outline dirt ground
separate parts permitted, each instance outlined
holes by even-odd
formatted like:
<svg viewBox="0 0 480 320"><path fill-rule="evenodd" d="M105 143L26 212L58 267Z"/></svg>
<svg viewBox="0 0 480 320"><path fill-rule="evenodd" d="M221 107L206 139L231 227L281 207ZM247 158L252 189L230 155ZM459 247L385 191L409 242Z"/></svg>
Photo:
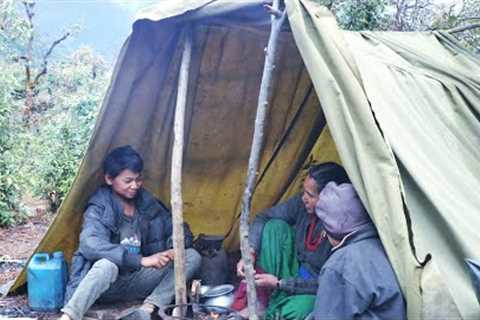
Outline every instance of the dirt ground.
<svg viewBox="0 0 480 320"><path fill-rule="evenodd" d="M28 219L26 223L9 228L0 228L0 287L5 285L14 280L21 271L28 258L33 252L47 230L50 223L53 219L53 215L43 213ZM19 317L28 317L41 319L56 318L51 315L32 312L28 307L27 299L25 294L0 298L0 318Z"/></svg>
<svg viewBox="0 0 480 320"><path fill-rule="evenodd" d="M47 230L50 222L54 217L51 215L43 214L45 215L33 217L24 224L5 229L0 227L0 285L4 284L10 280L14 279L21 270L20 266L13 262L25 262L34 250L41 239ZM2 267L2 264L6 264L7 266ZM12 260L12 264L8 262Z"/></svg>
<svg viewBox="0 0 480 320"><path fill-rule="evenodd" d="M28 219L26 223L9 228L0 228L0 294L2 291L2 286L4 287L16 278L18 274L22 271L23 267L48 229L48 227L53 220L54 215L48 214L42 212ZM32 311L28 306L28 302L26 294L19 294L0 298L0 319L11 318L28 318L46 320L51 320L59 318L59 314L51 313L41 313ZM127 310L136 306L142 302L134 302L126 304L96 305L86 314L85 319L94 320L112 320L117 318ZM228 256L229 262L229 273L233 274L234 267L239 258L239 252Z"/></svg>
<svg viewBox="0 0 480 320"><path fill-rule="evenodd" d="M21 271L28 258L33 252L47 230L54 217L54 215L42 213L29 219L26 223L9 228L0 228L0 288L5 285L14 280ZM0 298L0 319L11 318L28 318L46 320L58 319L59 314L55 313L44 313L32 311L28 306L27 294L19 294ZM134 307L137 303L133 303L120 305L114 304L106 306L102 305L95 306L86 316L85 319L96 320L100 319L105 320L114 319L126 308Z"/></svg>

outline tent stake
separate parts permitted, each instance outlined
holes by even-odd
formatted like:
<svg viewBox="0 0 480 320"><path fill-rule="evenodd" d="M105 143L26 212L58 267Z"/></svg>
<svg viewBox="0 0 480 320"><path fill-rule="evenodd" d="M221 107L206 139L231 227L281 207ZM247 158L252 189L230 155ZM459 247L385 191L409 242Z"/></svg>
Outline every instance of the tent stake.
<svg viewBox="0 0 480 320"><path fill-rule="evenodd" d="M265 53L265 60L260 89L251 152L249 158L247 180L247 185L244 192L242 200L242 210L240 220L240 234L241 254L244 262L246 283L247 283L247 295L249 319L254 320L260 319L257 312L257 300L254 279L254 268L248 240L248 219L250 214L252 193L256 182L261 149L263 144L264 126L268 103L271 93L271 88L273 71L275 67L275 57L277 44L282 25L286 17L286 9L280 10L280 0L274 0L273 5L265 5L271 16L271 31Z"/></svg>
<svg viewBox="0 0 480 320"><path fill-rule="evenodd" d="M174 265L175 283L175 301L176 305L185 305L187 302L186 291L185 264L185 250L184 239L182 199L182 175L184 134L185 112L187 100L187 94L189 73L192 50L192 30L191 26L187 26L184 31L185 39L179 75L174 123L174 141L172 153L171 192L171 199L173 230ZM187 310L177 309L176 312L180 312L180 316L185 314Z"/></svg>

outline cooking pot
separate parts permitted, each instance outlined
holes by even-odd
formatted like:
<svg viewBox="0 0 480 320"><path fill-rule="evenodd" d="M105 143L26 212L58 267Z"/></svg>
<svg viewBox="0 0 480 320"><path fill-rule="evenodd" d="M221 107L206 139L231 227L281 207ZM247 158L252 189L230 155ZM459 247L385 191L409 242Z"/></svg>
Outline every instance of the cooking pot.
<svg viewBox="0 0 480 320"><path fill-rule="evenodd" d="M222 284L224 285L212 286L201 286L200 293L200 299L202 304L206 306L209 310L215 312L222 313L224 309L222 308L229 308L233 304L234 298L234 286L230 284ZM214 306L222 307L216 310Z"/></svg>

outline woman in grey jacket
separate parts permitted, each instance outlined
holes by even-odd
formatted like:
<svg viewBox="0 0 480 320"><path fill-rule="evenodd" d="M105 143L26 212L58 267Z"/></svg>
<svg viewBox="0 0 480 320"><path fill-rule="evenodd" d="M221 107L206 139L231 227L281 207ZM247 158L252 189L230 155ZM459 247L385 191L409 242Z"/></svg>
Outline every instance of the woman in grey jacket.
<svg viewBox="0 0 480 320"><path fill-rule="evenodd" d="M319 285L315 303L314 316L316 320L335 319L388 319L401 320L406 319L405 310L405 303L392 267L386 255L375 228L352 185L348 183L338 185L332 181L320 192L320 200L316 207L316 214L323 223L327 236L333 247L331 255L320 271L318 279Z"/></svg>

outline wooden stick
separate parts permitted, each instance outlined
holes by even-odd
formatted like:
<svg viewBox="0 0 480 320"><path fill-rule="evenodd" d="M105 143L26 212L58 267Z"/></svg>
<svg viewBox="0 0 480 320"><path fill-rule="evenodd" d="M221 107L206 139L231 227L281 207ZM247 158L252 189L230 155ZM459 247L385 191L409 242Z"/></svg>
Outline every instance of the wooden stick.
<svg viewBox="0 0 480 320"><path fill-rule="evenodd" d="M188 25L184 31L185 39L179 75L174 123L174 141L172 155L171 190L171 202L172 210L173 232L174 263L175 283L175 302L178 306L187 304L185 269L185 251L183 221L182 201L182 168L183 154L184 132L185 112L187 100L188 88L188 80L192 50L192 28ZM182 316L186 310L179 310Z"/></svg>
<svg viewBox="0 0 480 320"><path fill-rule="evenodd" d="M247 183L242 200L242 210L240 220L240 237L242 258L244 262L245 274L247 285L247 295L249 319L254 320L258 320L257 302L254 278L254 269L252 255L248 239L248 218L250 214L251 204L251 198L256 181L261 149L263 144L264 126L269 99L271 95L271 88L273 71L275 67L275 57L278 37L283 23L286 16L286 10L279 11L279 0L275 0L272 5L265 8L270 11L272 24L267 47L265 51L265 61L258 101L252 145L248 166ZM281 15L277 14L281 11Z"/></svg>

